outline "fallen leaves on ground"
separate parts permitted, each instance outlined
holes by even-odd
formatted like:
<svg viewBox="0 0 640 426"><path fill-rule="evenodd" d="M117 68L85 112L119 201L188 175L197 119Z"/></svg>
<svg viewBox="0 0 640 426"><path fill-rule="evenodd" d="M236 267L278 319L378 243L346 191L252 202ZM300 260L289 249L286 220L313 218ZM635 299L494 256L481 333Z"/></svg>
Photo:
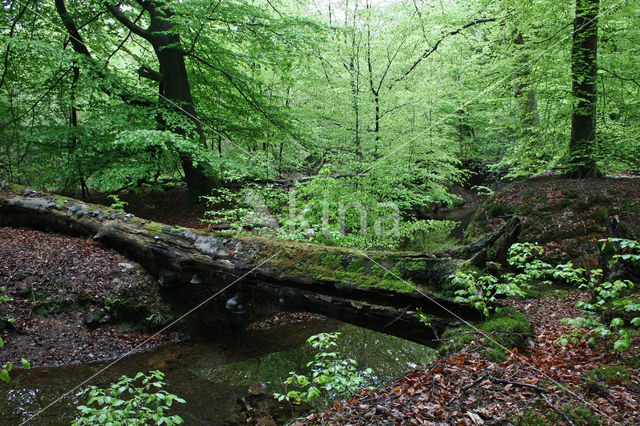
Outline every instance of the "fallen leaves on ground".
<svg viewBox="0 0 640 426"><path fill-rule="evenodd" d="M83 238L74 238L25 229L0 228L0 288L5 287L0 293L10 299L0 304L0 316L5 329L3 337L5 345L0 352L0 364L9 361L19 366L21 357L30 360L32 366L57 365L109 359L120 356L143 344L138 350L148 349L162 343L176 340L180 337L177 333L154 335L140 331L146 324L122 324L108 308L120 298L134 298L137 304L148 306L159 303L157 289L150 277L139 265L125 258L113 250L104 248L97 243ZM89 320L88 315L94 315L96 320Z"/></svg>
<svg viewBox="0 0 640 426"><path fill-rule="evenodd" d="M620 364L621 360L602 345L592 347L583 342L563 347L555 342L564 333L569 331L561 321L563 317L576 314L574 306L575 298L551 297L521 301L508 301L509 306L525 313L537 327L537 333L528 350L521 353L515 350L509 351L506 362L494 363L476 352L465 350L425 366L421 366L394 381L374 390L363 390L346 402L336 404L326 412L313 414L294 423L298 425L327 424L351 425L388 424L406 425L439 424L471 425L508 424L515 421L526 413L535 414L559 424L571 424L566 412L580 407L588 409L605 424L640 424L640 369L636 367L629 384L605 383L603 394L594 393L585 388L583 374L599 366ZM640 352L638 338L626 357L637 357Z"/></svg>

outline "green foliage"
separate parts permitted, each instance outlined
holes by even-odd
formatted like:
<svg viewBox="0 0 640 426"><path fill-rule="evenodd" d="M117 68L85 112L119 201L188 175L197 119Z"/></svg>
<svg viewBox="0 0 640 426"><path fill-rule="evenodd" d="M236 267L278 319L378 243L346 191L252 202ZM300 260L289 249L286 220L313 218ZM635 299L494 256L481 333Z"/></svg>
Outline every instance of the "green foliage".
<svg viewBox="0 0 640 426"><path fill-rule="evenodd" d="M554 271L552 266L538 258L544 254L543 248L537 244L529 243L516 243L511 246L508 252L508 263L521 271L516 274L504 274L503 279L523 289L532 290L535 282L539 285L547 285L551 283L548 279Z"/></svg>
<svg viewBox="0 0 640 426"><path fill-rule="evenodd" d="M111 199L113 201L110 206L110 208L121 211L124 211L125 206L129 203L126 202L121 200L120 199L117 194L112 194L107 196L107 198Z"/></svg>
<svg viewBox="0 0 640 426"><path fill-rule="evenodd" d="M622 254L617 254L612 257L613 260L621 260L633 262L640 262L640 243L636 241L627 239L614 238L610 238L602 241L606 244L608 242L614 244L618 244L623 251L627 252Z"/></svg>
<svg viewBox="0 0 640 426"><path fill-rule="evenodd" d="M464 272L459 270L450 277L453 285L460 288L455 292L456 296L455 301L461 303L469 303L486 317L487 319L492 311L499 312L500 308L493 305L499 297L524 297L525 293L517 284L512 281L501 282L498 278L491 275L486 275L476 271Z"/></svg>
<svg viewBox="0 0 640 426"><path fill-rule="evenodd" d="M285 394L275 393L274 397L280 401L287 400L297 403L313 401L325 393L335 397L348 398L366 382L365 376L373 373L371 369L357 371L357 362L352 359L342 359L337 348L337 340L340 335L339 331L334 333L321 333L310 337L307 341L317 352L312 360L307 365L310 369L311 376L298 374L292 371L284 384L293 386L295 389L289 391Z"/></svg>
<svg viewBox="0 0 640 426"><path fill-rule="evenodd" d="M90 186L105 191L161 185L163 178L181 178L184 158L204 167L206 176L239 182L282 176L352 174L353 178L331 183L353 192L356 200L394 201L404 216L414 207L447 200L446 188L460 179L458 160L480 156L510 170L510 176L527 176L566 163L572 105L566 91L571 85L571 25L574 11L563 3L509 1L488 3L483 0L453 1L440 8L427 3L383 2L356 8L345 0L321 5L287 1L248 0L224 2L215 7L203 0L172 2L167 23L185 55L190 93L199 122L158 96L159 80L143 70L159 71L155 52L142 38L121 36L125 27L99 3L85 2L65 5L91 57L75 52L53 4L9 5L2 10L0 46L6 57L0 88L0 139L0 176L9 180L69 191ZM593 154L602 170L631 171L639 169L640 149L633 136L639 132L640 114L636 103L640 90L636 78L640 64L634 50L640 38L634 19L639 9L633 1L608 8L599 21L597 151ZM143 27L151 19L147 9L132 3L123 13ZM359 241L360 247L389 245L387 241ZM478 22L478 17L496 17L494 22ZM485 187L476 188L486 195L491 191Z"/></svg>
<svg viewBox="0 0 640 426"><path fill-rule="evenodd" d="M404 219L402 208L409 209L422 202L429 202L423 197L430 197L427 193L406 191L403 197L397 194L398 187L372 187L364 178L344 178L318 177L307 183L299 183L291 190L271 185L260 187L252 186L242 191L238 191L222 188L205 198L212 209L206 215L206 221L212 223L226 222L234 232L271 236L288 240L316 242L320 244L368 249L398 249L407 246L421 251L434 248L445 241L457 223L450 221Z"/></svg>
<svg viewBox="0 0 640 426"><path fill-rule="evenodd" d="M628 329L631 326L640 327L640 301L628 296L636 286L629 280L617 280L613 282L602 282L602 270L592 270L588 277L583 269L574 269L568 263L556 273L581 289L589 292L590 298L586 301L578 301L576 305L585 315L574 318L564 318L563 322L575 329L586 329L586 332L578 331L561 336L559 342L564 345L584 340L592 344L596 344L598 337L612 343L614 349L622 352L630 348L630 333ZM613 256L614 262L622 260L636 262L640 259L635 253L617 254ZM626 240L614 239L623 249L637 250L639 246L637 242Z"/></svg>
<svg viewBox="0 0 640 426"><path fill-rule="evenodd" d="M84 395L89 397L86 404L77 407L81 414L72 422L73 426L100 424L123 425L141 425L145 424L168 425L183 424L182 418L176 415L170 416L166 413L171 409L174 402L185 403L183 399L164 390L159 390L165 385L163 372L155 370L147 374L139 372L132 378L123 375L118 382L113 383L105 389L94 386L85 389Z"/></svg>
<svg viewBox="0 0 640 426"><path fill-rule="evenodd" d="M0 380L6 383L10 383L11 378L10 373L13 369L13 365L11 362L7 362L0 366ZM25 369L30 369L31 367L30 362L23 357L21 360L22 367ZM5 295L0 295L0 304L5 303L11 300L9 296ZM0 335L0 349L4 347L5 345L4 341ZM7 322L9 323L13 323L13 319L9 318L8 317ZM3 291L7 288L4 286L0 287L0 291Z"/></svg>

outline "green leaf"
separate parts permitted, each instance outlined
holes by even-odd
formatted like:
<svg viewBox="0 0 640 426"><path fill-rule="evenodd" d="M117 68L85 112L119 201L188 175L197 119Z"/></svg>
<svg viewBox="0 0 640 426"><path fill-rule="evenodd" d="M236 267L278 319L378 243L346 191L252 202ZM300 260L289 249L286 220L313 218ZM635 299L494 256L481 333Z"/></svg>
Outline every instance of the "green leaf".
<svg viewBox="0 0 640 426"><path fill-rule="evenodd" d="M611 322L610 327L619 327L623 325L624 325L624 321L620 318L613 318Z"/></svg>
<svg viewBox="0 0 640 426"><path fill-rule="evenodd" d="M22 358L21 361L21 363L24 369L28 369L27 370L31 368L30 362L24 358Z"/></svg>
<svg viewBox="0 0 640 426"><path fill-rule="evenodd" d="M619 339L614 342L614 349L618 350L622 352L627 350L630 346L630 344L629 340L625 339Z"/></svg>
<svg viewBox="0 0 640 426"><path fill-rule="evenodd" d="M0 371L0 380L4 381L5 383L9 383L10 381L10 377L9 373L6 369L2 368Z"/></svg>

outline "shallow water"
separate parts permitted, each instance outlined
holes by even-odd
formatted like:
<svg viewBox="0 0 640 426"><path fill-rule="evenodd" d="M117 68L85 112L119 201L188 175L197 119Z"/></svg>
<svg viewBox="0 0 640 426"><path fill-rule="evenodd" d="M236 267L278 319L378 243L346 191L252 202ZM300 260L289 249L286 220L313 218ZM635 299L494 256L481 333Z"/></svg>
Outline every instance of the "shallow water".
<svg viewBox="0 0 640 426"><path fill-rule="evenodd" d="M177 404L171 414L181 414L186 424L207 425L237 424L244 407L243 398L248 395L248 389L260 384L268 394L284 390L283 382L291 371L304 372L305 364L312 359L313 351L305 342L308 337L321 332L340 331L339 348L344 355L356 359L362 369L369 367L375 371L369 379L371 384L377 384L400 375L415 365L428 362L436 356L433 349L391 336L327 319L294 324L271 329L239 332L233 335L202 341L192 341L166 345L149 352L125 358L86 384L106 386L123 374L132 376L138 371L160 370L166 373L167 390L186 399L187 404ZM0 424L17 425L52 403L53 404L28 423L36 425L68 424L77 416L75 406L84 402L80 387L56 402L62 395L105 367L107 362L64 367L40 368L25 371L14 370L10 385L0 384ZM318 401L317 407L326 406L330 401Z"/></svg>

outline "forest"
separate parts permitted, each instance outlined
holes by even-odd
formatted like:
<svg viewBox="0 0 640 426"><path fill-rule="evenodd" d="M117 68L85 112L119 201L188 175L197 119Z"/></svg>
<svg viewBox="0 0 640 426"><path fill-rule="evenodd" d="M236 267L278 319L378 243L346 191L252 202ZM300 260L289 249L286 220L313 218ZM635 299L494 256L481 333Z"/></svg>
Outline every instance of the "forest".
<svg viewBox="0 0 640 426"><path fill-rule="evenodd" d="M640 423L640 108L640 2L628 0L5 0L0 18L0 398L0 424L258 424L442 424L587 425Z"/></svg>

